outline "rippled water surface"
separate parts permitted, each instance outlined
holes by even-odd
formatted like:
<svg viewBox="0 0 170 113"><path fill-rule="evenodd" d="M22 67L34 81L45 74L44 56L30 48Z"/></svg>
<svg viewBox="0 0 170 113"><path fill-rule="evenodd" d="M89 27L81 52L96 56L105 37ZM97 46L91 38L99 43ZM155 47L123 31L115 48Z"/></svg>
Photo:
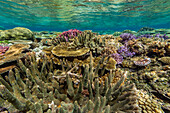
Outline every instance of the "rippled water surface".
<svg viewBox="0 0 170 113"><path fill-rule="evenodd" d="M72 28L76 28L82 30L86 29L99 30L121 30L126 29L137 30L140 28L145 26L159 28L170 28L170 0L0 0L0 26L1 26L7 29L12 28L17 26L21 26L29 28L32 30L67 30Z"/></svg>

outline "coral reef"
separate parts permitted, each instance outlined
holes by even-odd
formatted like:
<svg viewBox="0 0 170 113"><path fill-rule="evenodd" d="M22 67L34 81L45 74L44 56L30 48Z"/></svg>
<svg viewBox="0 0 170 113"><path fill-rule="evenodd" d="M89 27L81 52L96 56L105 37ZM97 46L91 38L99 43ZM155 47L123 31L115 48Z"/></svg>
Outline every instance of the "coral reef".
<svg viewBox="0 0 170 113"><path fill-rule="evenodd" d="M112 113L126 113L137 112L147 113L154 112L159 113L166 112L170 113L170 92L169 88L170 86L169 82L170 68L169 64L170 46L170 40L166 38L170 34L168 29L149 29L145 28L136 34L136 32L127 30L113 34L116 35L120 34L120 36L106 35L99 35L89 30L82 31L79 33L74 34L72 30L63 33L63 36L59 37L62 33L60 32L52 32L46 31L38 32L34 32L35 37L37 37L34 41L28 40L9 40L10 44L6 43L1 43L5 46L9 47L8 51L4 52L0 57L0 111L8 112L25 112L66 113L80 112L85 113L105 113L103 112ZM163 34L169 33L167 36ZM65 40L64 36L67 37Z"/></svg>
<svg viewBox="0 0 170 113"><path fill-rule="evenodd" d="M5 103L3 105L4 107L10 103L12 104L9 108L8 106L9 111L18 112L56 112L60 113L67 112L93 112L97 113L101 112L124 112L128 113L133 112L140 112L140 109L137 103L137 91L134 84L130 84L129 82L126 82L127 72L122 73L121 78L114 84L112 84L112 80L113 76L112 72L105 78L105 82L99 83L99 79L95 77L99 74L98 69L93 70L93 64L92 59L90 63L84 67L84 71L81 75L74 73L77 67L70 68L69 66L64 72L65 68L61 73L56 74L57 68L53 65L52 60L47 62L47 58L43 55L39 63L36 62L35 53L28 55L24 63L20 59L18 63L19 67L14 70L15 71L10 70L8 75L5 80L1 75L0 82L1 82L0 89L1 90L0 95L1 100ZM77 88L73 87L74 84L77 84L77 82L74 83L74 77L79 79Z"/></svg>
<svg viewBox="0 0 170 113"><path fill-rule="evenodd" d="M148 52L148 56L153 57L158 56L159 57L164 56L166 52L165 49L166 42L156 41L154 41L148 44L148 47L149 45L147 52Z"/></svg>
<svg viewBox="0 0 170 113"><path fill-rule="evenodd" d="M147 27L143 27L139 30L138 31L138 32L145 31L153 31L155 29L153 28Z"/></svg>
<svg viewBox="0 0 170 113"><path fill-rule="evenodd" d="M72 47L73 46L76 48L81 48L85 47L86 48L90 48L90 52L91 50L93 54L100 55L105 48L104 49L105 43L105 39L100 38L102 37L98 37L95 35L96 34L88 30L87 30L85 31L84 31L80 34L74 38L73 38L72 42L70 46ZM55 38L53 38L53 44L56 45L61 44L63 43L59 40L61 39Z"/></svg>

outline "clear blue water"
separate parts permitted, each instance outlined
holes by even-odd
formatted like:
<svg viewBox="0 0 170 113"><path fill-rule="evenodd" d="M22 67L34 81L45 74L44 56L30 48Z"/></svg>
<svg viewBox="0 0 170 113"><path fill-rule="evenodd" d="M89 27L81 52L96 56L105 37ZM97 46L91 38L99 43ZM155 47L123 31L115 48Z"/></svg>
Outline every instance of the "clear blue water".
<svg viewBox="0 0 170 113"><path fill-rule="evenodd" d="M138 30L142 27L148 26L146 27L163 28L170 28L170 0L0 0L0 26L9 29L15 27L20 26L28 28L32 30L36 30L40 31L42 30L57 31L61 31L75 28L81 30L89 29L95 31L105 31L109 30L116 31L121 31L127 29L134 30Z"/></svg>

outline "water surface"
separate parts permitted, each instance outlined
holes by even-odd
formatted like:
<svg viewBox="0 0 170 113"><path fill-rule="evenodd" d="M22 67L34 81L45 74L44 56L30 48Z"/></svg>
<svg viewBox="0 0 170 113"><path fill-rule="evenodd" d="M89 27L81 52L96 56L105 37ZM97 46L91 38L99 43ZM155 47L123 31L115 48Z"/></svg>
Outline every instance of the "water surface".
<svg viewBox="0 0 170 113"><path fill-rule="evenodd" d="M18 26L26 27L32 30L57 30L59 31L77 28L81 30L90 29L94 31L109 30L113 30L120 31L126 29L137 30L140 28L145 26L157 28L170 28L170 0L0 0L0 26L4 27L7 29L12 28Z"/></svg>

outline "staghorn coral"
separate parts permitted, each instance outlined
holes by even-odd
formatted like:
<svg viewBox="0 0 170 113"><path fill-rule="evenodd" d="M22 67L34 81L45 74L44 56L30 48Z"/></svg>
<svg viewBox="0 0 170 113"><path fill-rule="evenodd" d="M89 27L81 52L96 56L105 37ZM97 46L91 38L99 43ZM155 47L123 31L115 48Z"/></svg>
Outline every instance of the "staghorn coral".
<svg viewBox="0 0 170 113"><path fill-rule="evenodd" d="M4 102L6 100L14 106L14 108L8 107L9 111L26 112L56 112L61 113L80 112L84 113L85 112L93 113L108 112L106 113L113 112L122 112L127 113L136 112L140 112L140 108L137 104L137 91L134 84L130 84L129 82L125 82L127 76L127 72L123 73L119 81L114 84L112 82L113 75L111 72L105 80L104 85L102 81L100 84L97 76L98 72L98 69L93 69L93 63L91 59L90 64L85 66L82 75L72 73L73 69L68 67L71 70L59 75L54 74L58 70L52 62L52 60L48 61L46 57L42 56L41 60L37 63L35 58L35 54L30 54L27 59L23 63L20 59L18 63L19 67L14 70L15 71L10 70L9 75L4 78L2 76L0 79L1 84L0 87L1 93L0 91L1 98ZM73 85L74 84L72 78L74 76L80 76L80 82L77 88L74 88ZM59 78L64 77L66 80L64 87L61 88L61 83L55 78ZM3 105L5 108L6 104Z"/></svg>

